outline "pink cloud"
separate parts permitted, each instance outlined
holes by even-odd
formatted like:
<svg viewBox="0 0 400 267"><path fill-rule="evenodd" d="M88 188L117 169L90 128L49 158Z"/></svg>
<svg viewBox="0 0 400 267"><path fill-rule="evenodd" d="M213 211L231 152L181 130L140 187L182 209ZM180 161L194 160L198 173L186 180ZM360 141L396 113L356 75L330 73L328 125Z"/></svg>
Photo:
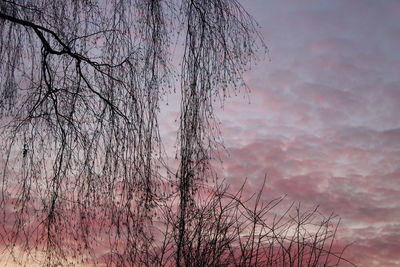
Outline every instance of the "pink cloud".
<svg viewBox="0 0 400 267"><path fill-rule="evenodd" d="M255 193L266 172L268 174L267 183L267 189L263 198L266 201L273 196L286 195L291 199L311 206L319 203L325 212L335 211L340 213L343 218L343 232L350 231L354 234L363 235L362 231L369 225L378 223L384 227L397 223L400 213L395 206L389 208L388 203L400 203L400 176L399 169L394 166L400 166L400 158L392 153L400 153L398 134L397 129L382 132L363 128L325 129L324 135L320 136L310 134L304 134L292 139L267 134L264 138L260 136L246 145L242 146L231 146L227 148L229 155L223 157L224 174L231 182L232 187L236 188L243 183L245 177L249 178L250 191ZM248 130L253 129L251 123L259 124L255 121L247 123ZM371 252L371 260L381 255ZM362 245L374 246L375 242ZM352 236L346 236L350 241ZM353 253L357 253L358 246ZM341 173L342 177L335 175ZM398 152L391 152L393 149Z"/></svg>

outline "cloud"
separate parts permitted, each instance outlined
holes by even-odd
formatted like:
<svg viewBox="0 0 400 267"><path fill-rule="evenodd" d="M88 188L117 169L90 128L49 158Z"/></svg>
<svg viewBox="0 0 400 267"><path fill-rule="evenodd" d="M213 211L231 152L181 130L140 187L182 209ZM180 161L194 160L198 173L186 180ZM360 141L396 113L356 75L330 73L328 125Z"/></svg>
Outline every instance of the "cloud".
<svg viewBox="0 0 400 267"><path fill-rule="evenodd" d="M308 206L319 204L322 210L328 213L334 211L342 217L341 234L344 240L356 242L347 254L354 262L364 266L395 266L397 257L399 224L400 182L400 97L400 55L397 48L400 43L400 2L393 0L383 2L354 0L324 1L313 0L297 2L280 0L276 1L254 1L244 4L260 23L271 54L272 62L264 62L245 76L251 91L249 105L242 99L229 99L219 116L222 122L222 131L228 152L223 158L223 174L236 189L247 176L250 191L256 192L267 173L267 185L263 197L266 202L274 197L286 194L292 201L299 201Z"/></svg>
<svg viewBox="0 0 400 267"><path fill-rule="evenodd" d="M285 195L293 201L300 201L306 206L320 205L322 210L327 213L334 211L342 216L343 220L342 227L344 232L349 231L355 240L359 240L370 225L379 224L379 230L391 231L390 225L398 225L398 220L400 213L397 206L400 200L400 132L398 128L383 131L379 131L361 127L336 127L332 129L324 129L324 135L319 136L308 133L289 138L285 137L285 131L281 129L282 135L275 134L269 135L267 126L266 134L254 136L245 144L230 143L229 133L224 135L231 146L227 147L228 154L223 157L224 176L230 181L233 188L238 188L242 185L244 178L248 178L249 185L248 190L255 193L261 184L265 174L267 174L267 185L263 198L265 202L275 197ZM248 132L258 127L259 121L247 121L246 128L241 130L244 137ZM362 245L369 248L377 244L372 241ZM384 244L389 246L390 241L383 239ZM375 254L370 257L379 257Z"/></svg>

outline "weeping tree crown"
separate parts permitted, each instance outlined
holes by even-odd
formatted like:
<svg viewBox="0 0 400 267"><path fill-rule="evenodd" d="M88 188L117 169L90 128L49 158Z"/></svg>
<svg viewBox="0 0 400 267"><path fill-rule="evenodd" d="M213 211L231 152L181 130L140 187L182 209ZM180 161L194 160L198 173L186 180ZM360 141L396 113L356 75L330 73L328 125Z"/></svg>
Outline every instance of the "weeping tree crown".
<svg viewBox="0 0 400 267"><path fill-rule="evenodd" d="M250 266L301 265L316 266L321 260L327 265L333 243L325 250L325 242L337 232L329 232L331 217L321 222L317 232L309 232L302 226L313 222L315 211L291 217L290 223L274 219L271 225L266 224L268 212L278 204L278 200L259 206L260 191L254 209L248 208L241 199L241 191L233 196L221 185L202 189L204 182L210 175L210 159L218 138L213 109L214 102L225 98L229 92L243 86L242 74L260 51L265 52L266 48L251 17L236 0L141 0L129 1L1 0L0 5L0 115L2 143L0 207L0 253L19 264L37 263L52 266L59 264L99 264L117 266L228 266ZM173 168L166 163L158 123L161 100L176 89L180 91L180 113L176 156L179 167ZM294 228L296 235L288 235ZM341 255L335 257L339 263Z"/></svg>
<svg viewBox="0 0 400 267"><path fill-rule="evenodd" d="M0 108L2 124L3 166L1 197L3 233L2 238L9 247L16 245L26 251L43 250L49 262L64 259L74 253L89 251L107 234L117 253L135 262L139 250L146 250L154 237L150 227L154 210L165 197L178 196L179 211L176 215L177 264L181 264L182 248L186 245L185 234L198 182L203 179L209 167L210 153L215 141L213 102L216 98L224 98L229 88L236 88L242 84L241 74L254 57L257 46L264 47L253 20L236 0L208 0L64 1L56 0L26 1L4 1L0 2L0 94ZM163 162L163 154L157 118L161 99L175 84L173 78L178 78L181 98L178 150L179 169L170 176L160 172L160 166L170 170ZM179 67L170 64L174 56L172 44L178 40L177 48L182 50ZM172 189L162 189L167 184L173 185Z"/></svg>

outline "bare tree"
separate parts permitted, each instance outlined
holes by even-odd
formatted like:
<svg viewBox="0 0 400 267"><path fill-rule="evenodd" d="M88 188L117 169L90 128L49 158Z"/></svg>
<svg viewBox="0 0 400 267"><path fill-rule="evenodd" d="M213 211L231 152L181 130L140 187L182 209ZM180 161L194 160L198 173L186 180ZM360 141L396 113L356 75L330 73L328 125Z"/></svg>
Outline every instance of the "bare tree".
<svg viewBox="0 0 400 267"><path fill-rule="evenodd" d="M147 245L148 236L144 222L155 198L156 182L159 178L155 167L160 142L157 123L159 98L168 81L167 50L169 42L166 26L169 22L163 13L168 4L161 1L1 1L1 74L4 78L1 82L1 101L2 119L8 123L4 129L4 139L9 138L3 178L2 195L2 204L6 206L10 201L17 210L13 229L5 229L7 243L19 243L26 251L44 242L50 263L67 257L67 251L80 251L82 245L86 250L97 235L90 230L91 221L108 219L113 231L120 232L120 221L125 221L125 230L130 232L127 243ZM16 180L10 179L9 167L11 163L23 172ZM80 241L66 245L61 243L67 235ZM30 221L34 218L38 227L33 227Z"/></svg>
<svg viewBox="0 0 400 267"><path fill-rule="evenodd" d="M168 265L191 266L257 266L273 266L276 262L298 264L308 261L310 266L333 253L320 242L330 239L324 223L320 225L323 230L313 237L300 229L311 217L297 213L297 237L290 236L284 231L293 228L291 223L280 225L280 219L267 226L266 217L269 205L251 211L238 194L233 196L220 186L210 188L204 185L207 177L211 175L210 158L219 138L213 111L213 101L224 99L229 92L243 86L241 75L255 58L256 51L265 47L255 22L236 0L148 0L122 1L1 0L0 5L0 117L2 124L3 171L0 198L2 210L0 238L4 252L22 265L32 259L48 265L86 262L122 266L161 266ZM158 123L159 103L174 85L174 77L180 81L181 111L178 141L179 170L173 172L165 163ZM179 69L169 63L174 56L171 47L175 39L182 43L177 46L184 50Z"/></svg>

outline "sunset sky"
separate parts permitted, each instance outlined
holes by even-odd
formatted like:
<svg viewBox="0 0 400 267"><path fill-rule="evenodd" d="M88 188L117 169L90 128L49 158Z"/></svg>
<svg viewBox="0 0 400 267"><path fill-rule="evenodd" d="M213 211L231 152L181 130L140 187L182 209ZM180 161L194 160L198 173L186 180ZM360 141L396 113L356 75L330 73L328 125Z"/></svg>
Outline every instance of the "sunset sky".
<svg viewBox="0 0 400 267"><path fill-rule="evenodd" d="M262 200L267 201L286 195L286 201L299 203L306 210L319 205L319 209L324 215L337 214L341 219L338 235L338 247L351 244L342 256L359 266L376 266L383 267L400 266L400 0L240 0L243 6L256 20L269 52L267 56L259 52L260 60L243 77L249 89L231 93L221 109L217 100L215 110L218 118L225 149L220 154L221 163L214 163L219 177L236 190L247 180L246 192L255 193L260 189L266 176L266 182ZM171 163L177 150L176 144L179 119L179 93L167 95L161 105L160 132ZM175 54L182 54L177 44Z"/></svg>
<svg viewBox="0 0 400 267"><path fill-rule="evenodd" d="M258 188L267 172L267 189L263 199L287 193L289 200L300 201L307 206L320 205L322 210L328 213L333 211L342 218L340 232L348 242L356 242L346 251L345 256L360 266L392 266L400 264L400 54L400 0L303 0L299 1L279 0L242 0L243 5L258 21L270 53L271 61L265 59L244 76L251 91L248 97L241 95L228 99L223 110L218 111L227 152L223 158L224 176L233 184L240 184L247 176L250 188Z"/></svg>

